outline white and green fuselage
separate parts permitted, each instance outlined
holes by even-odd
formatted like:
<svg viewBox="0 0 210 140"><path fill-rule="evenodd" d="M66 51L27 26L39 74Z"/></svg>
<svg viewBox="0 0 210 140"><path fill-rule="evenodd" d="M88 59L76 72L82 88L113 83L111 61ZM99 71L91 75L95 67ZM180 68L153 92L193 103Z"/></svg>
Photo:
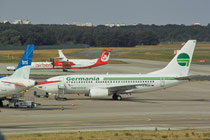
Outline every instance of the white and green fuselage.
<svg viewBox="0 0 210 140"><path fill-rule="evenodd" d="M161 77L163 76L158 77L153 75L145 74L147 75L135 74L126 74L125 76L121 75L111 74L104 74L102 75L77 75L59 76L48 79L47 81L58 81L58 82L50 84L44 85L40 85L39 88L48 92L54 93L58 93L59 87L64 87L63 89L66 94L89 94L91 89L96 88L103 90L104 89L108 89L108 95L116 94L131 93L138 93L147 91L151 91L163 88L165 88L177 85L186 81L187 80L177 80L176 78L170 77Z"/></svg>

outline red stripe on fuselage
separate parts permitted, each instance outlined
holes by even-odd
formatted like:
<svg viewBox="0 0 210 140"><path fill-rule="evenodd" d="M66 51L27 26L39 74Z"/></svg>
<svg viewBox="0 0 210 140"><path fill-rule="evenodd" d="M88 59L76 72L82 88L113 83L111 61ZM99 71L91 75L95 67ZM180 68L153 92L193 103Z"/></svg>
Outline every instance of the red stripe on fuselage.
<svg viewBox="0 0 210 140"><path fill-rule="evenodd" d="M62 82L59 80L57 81L48 81L42 82L38 82L37 85L41 85L48 84Z"/></svg>
<svg viewBox="0 0 210 140"><path fill-rule="evenodd" d="M70 61L71 62L65 61L67 62L58 61L54 61L54 66L57 67L55 66L60 66L65 68L66 67L70 67L76 64L74 64L74 63Z"/></svg>

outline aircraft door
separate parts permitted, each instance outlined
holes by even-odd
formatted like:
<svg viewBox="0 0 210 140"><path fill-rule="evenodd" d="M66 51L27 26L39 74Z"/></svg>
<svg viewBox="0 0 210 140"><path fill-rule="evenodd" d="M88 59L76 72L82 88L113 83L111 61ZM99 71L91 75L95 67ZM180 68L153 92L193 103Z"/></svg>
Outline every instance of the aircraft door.
<svg viewBox="0 0 210 140"><path fill-rule="evenodd" d="M160 77L160 87L164 87L165 85L165 78L164 77Z"/></svg>
<svg viewBox="0 0 210 140"><path fill-rule="evenodd" d="M65 86L64 79L65 78L61 77L58 79L63 82L60 82L58 85L58 97L63 98L65 93Z"/></svg>

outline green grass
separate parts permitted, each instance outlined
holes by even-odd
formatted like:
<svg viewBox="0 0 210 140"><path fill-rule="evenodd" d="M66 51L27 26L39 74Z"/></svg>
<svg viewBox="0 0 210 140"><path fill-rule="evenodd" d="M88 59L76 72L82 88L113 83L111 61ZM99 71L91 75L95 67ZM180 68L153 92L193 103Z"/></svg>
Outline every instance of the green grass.
<svg viewBox="0 0 210 140"><path fill-rule="evenodd" d="M74 140L101 140L125 140L129 139L134 140L132 139L141 140L158 140L162 139L179 140L209 140L210 138L210 130L168 130L146 131L140 131L134 130L136 131L108 131L88 132L82 132L62 133L40 134L23 135L13 136L6 136L7 140L54 140L67 140L69 139Z"/></svg>
<svg viewBox="0 0 210 140"><path fill-rule="evenodd" d="M127 51L123 50L119 52L114 52L112 55L112 57L126 58L135 59L141 59L150 60L163 61L167 62L171 60L174 56L174 49L166 49L160 50L162 49L156 50L158 49L155 49L151 50L137 50L135 51L131 50ZM201 60L205 60L206 62L210 62L210 48L208 49L201 49L197 48L199 49L195 49L193 57L193 63L198 63L200 59Z"/></svg>
<svg viewBox="0 0 210 140"><path fill-rule="evenodd" d="M122 58L139 59L154 60L161 61L165 61L167 62L171 60L174 56L174 50L182 48L181 47L181 45L160 45L156 46L140 46L129 48L113 48L114 52L112 52L111 57L114 58ZM198 44L196 45L196 49L194 53L193 62L198 62L198 60L206 60L206 62L210 62L210 43L206 43L208 44ZM4 62L9 63L15 62L17 63L20 59L24 51L23 50L19 50L13 51L14 50L9 50L7 51L0 51L0 62ZM33 61L49 61L50 57L57 57L58 55L57 49L52 49L54 50L35 50L34 53ZM87 57L72 57L72 55L85 50L100 50L103 48L89 48L87 49L63 49L63 53L68 57L74 59L78 59L85 58ZM111 64L125 64L125 62L111 62Z"/></svg>

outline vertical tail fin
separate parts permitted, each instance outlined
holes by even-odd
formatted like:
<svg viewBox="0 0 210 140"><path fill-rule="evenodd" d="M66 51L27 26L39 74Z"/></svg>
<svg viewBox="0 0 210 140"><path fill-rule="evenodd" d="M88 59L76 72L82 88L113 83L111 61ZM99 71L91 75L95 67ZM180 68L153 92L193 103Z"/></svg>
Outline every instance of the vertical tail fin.
<svg viewBox="0 0 210 140"><path fill-rule="evenodd" d="M170 75L178 77L184 76L188 76L189 75L189 71L193 55L194 49L196 44L196 40L189 40L176 55L166 67L158 71L156 71L149 74L167 75Z"/></svg>
<svg viewBox="0 0 210 140"><path fill-rule="evenodd" d="M111 54L112 49L103 49L101 54L96 63L98 65L107 64L110 56Z"/></svg>
<svg viewBox="0 0 210 140"><path fill-rule="evenodd" d="M17 67L15 72L11 75L11 77L16 78L18 78L29 79L31 64L33 55L34 45L28 45L26 50L25 51L25 52L20 61Z"/></svg>
<svg viewBox="0 0 210 140"><path fill-rule="evenodd" d="M58 50L59 56L59 60L62 61L68 61L68 60L63 53L62 50Z"/></svg>

